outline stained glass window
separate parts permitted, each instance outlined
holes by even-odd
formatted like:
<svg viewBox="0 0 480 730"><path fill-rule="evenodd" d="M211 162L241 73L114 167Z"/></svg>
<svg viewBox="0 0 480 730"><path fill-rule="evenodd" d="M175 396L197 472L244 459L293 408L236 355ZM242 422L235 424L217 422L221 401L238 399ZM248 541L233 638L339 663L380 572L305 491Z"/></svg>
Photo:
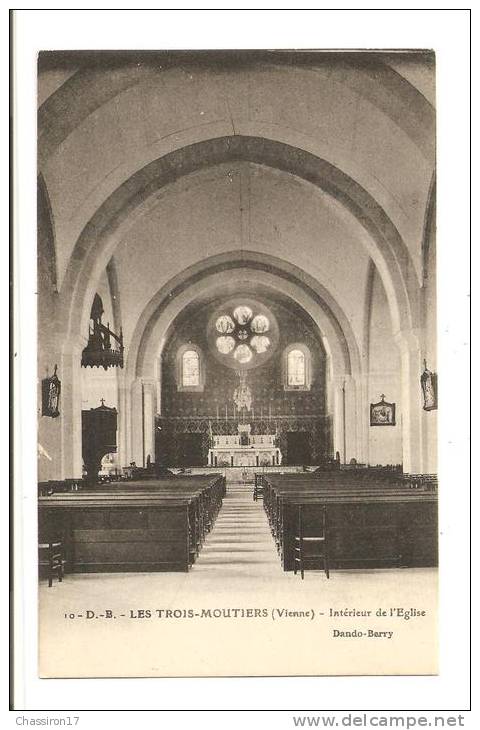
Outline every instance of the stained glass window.
<svg viewBox="0 0 480 730"><path fill-rule="evenodd" d="M231 317L227 315L222 315L217 319L216 324L216 329L219 333L223 334L227 334L233 332L235 325Z"/></svg>
<svg viewBox="0 0 480 730"><path fill-rule="evenodd" d="M267 317L263 314L259 314L254 317L252 321L251 326L252 331L258 334L263 334L269 330L269 321Z"/></svg>
<svg viewBox="0 0 480 730"><path fill-rule="evenodd" d="M226 366L231 368L250 369L266 362L275 350L278 343L278 326L272 313L262 304L253 300L236 300L227 301L223 307L218 307L209 322L207 330L208 343L216 358Z"/></svg>
<svg viewBox="0 0 480 730"><path fill-rule="evenodd" d="M239 325L246 325L251 319L253 315L252 311L249 306L243 305L239 305L241 306L236 307L233 313L235 319Z"/></svg>
<svg viewBox="0 0 480 730"><path fill-rule="evenodd" d="M293 349L288 353L287 360L287 386L306 386L306 360L305 355L300 349Z"/></svg>
<svg viewBox="0 0 480 730"><path fill-rule="evenodd" d="M217 348L220 353L224 354L228 354L232 351L235 346L235 339L230 336L222 336L217 338L216 343Z"/></svg>
<svg viewBox="0 0 480 730"><path fill-rule="evenodd" d="M234 355L235 359L241 364L245 364L249 362L252 358L252 352L248 345L242 344L235 349Z"/></svg>
<svg viewBox="0 0 480 730"><path fill-rule="evenodd" d="M270 345L270 339L263 335L254 335L251 340L251 345L255 350L259 354L267 351L267 350Z"/></svg>
<svg viewBox="0 0 480 730"><path fill-rule="evenodd" d="M194 387L200 385L200 365L198 353L194 350L186 350L182 357L182 387Z"/></svg>

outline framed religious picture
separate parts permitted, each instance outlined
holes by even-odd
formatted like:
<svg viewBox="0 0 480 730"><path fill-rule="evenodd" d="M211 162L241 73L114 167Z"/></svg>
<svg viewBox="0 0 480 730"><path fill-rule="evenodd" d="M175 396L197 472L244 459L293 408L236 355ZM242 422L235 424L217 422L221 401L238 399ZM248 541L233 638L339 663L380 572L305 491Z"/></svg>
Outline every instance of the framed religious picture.
<svg viewBox="0 0 480 730"><path fill-rule="evenodd" d="M395 426L395 403L389 403L384 400L385 397L383 393L381 396L381 401L370 405L370 426Z"/></svg>
<svg viewBox="0 0 480 730"><path fill-rule="evenodd" d="M423 409L426 411L436 410L438 407L437 374L430 371L427 367L426 360L424 360L424 370L420 379L422 389L423 401Z"/></svg>
<svg viewBox="0 0 480 730"><path fill-rule="evenodd" d="M53 376L42 379L42 416L46 416L54 418L59 416L59 401L61 389L61 383L57 375L57 366L55 364Z"/></svg>

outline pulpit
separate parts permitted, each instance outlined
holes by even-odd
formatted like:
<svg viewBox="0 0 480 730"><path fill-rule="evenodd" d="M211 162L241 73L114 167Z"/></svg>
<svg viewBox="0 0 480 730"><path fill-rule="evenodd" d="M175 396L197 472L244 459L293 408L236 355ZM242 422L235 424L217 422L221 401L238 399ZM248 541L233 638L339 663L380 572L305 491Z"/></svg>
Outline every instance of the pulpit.
<svg viewBox="0 0 480 730"><path fill-rule="evenodd" d="M116 441L117 419L117 410L104 405L103 398L102 403L98 408L87 410L82 410L82 454L87 474L87 482L94 483L98 480L98 476L101 466L101 460L105 454L116 452L117 448Z"/></svg>

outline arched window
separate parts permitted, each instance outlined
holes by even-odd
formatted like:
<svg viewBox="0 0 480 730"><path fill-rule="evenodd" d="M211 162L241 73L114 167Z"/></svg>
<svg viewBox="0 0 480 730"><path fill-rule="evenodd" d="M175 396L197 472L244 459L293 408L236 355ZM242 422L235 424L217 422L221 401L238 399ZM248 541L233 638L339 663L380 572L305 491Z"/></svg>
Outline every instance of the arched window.
<svg viewBox="0 0 480 730"><path fill-rule="evenodd" d="M198 353L194 350L187 350L183 353L182 360L182 386L187 387L200 386L200 362Z"/></svg>
<svg viewBox="0 0 480 730"><path fill-rule="evenodd" d="M179 348L177 355L177 390L197 392L203 391L204 383L204 371L202 354L200 348L192 344L188 344Z"/></svg>
<svg viewBox="0 0 480 730"><path fill-rule="evenodd" d="M311 357L309 349L301 343L295 343L286 348L284 355L284 386L285 390L309 390L311 385Z"/></svg>
<svg viewBox="0 0 480 730"><path fill-rule="evenodd" d="M289 352L287 358L287 386L305 386L305 381L306 370L305 361L305 354L300 350L296 349Z"/></svg>

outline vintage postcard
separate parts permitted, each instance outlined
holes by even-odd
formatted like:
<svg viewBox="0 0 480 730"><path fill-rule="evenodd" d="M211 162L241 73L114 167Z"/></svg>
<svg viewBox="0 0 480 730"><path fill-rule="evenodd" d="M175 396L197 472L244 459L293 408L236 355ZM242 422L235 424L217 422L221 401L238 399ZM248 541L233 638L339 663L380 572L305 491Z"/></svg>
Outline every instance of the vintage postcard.
<svg viewBox="0 0 480 730"><path fill-rule="evenodd" d="M437 502L436 169L435 52L422 48L416 50L302 51L41 51L38 57L38 421L39 674L42 678L405 675L435 675L438 670L437 603L438 537Z"/></svg>

